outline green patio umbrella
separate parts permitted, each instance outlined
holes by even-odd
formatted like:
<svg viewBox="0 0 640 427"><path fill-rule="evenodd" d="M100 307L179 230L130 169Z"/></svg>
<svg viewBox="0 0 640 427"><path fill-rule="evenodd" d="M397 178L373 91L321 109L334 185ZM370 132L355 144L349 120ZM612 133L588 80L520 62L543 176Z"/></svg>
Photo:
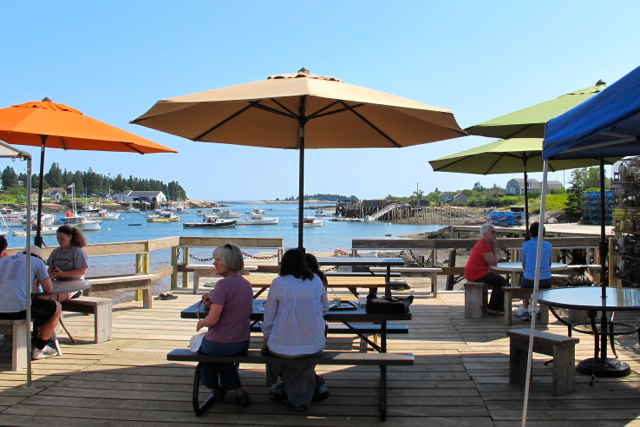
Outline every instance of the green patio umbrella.
<svg viewBox="0 0 640 427"><path fill-rule="evenodd" d="M527 172L539 172L543 171L542 148L543 138L514 138L496 141L464 151L437 159L429 162L435 172L453 172L479 174L483 175L524 172L525 210L525 220L528 231L529 222ZM588 159L552 160L549 164L549 170L554 171L600 165L600 159ZM620 158L605 158L605 163L612 164Z"/></svg>
<svg viewBox="0 0 640 427"><path fill-rule="evenodd" d="M602 91L607 85L600 79L595 86L572 92L551 100L498 117L464 129L471 135L475 135L506 139L515 138L543 138L545 125L550 120L564 113Z"/></svg>

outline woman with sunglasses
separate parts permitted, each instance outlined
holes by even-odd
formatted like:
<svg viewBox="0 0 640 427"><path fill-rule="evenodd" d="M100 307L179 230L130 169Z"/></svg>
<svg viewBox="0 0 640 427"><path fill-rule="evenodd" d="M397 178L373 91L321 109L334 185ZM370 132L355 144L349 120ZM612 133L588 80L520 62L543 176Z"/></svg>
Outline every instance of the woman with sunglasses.
<svg viewBox="0 0 640 427"><path fill-rule="evenodd" d="M238 273L244 268L244 259L238 246L226 244L216 248L213 253L215 273L224 278L217 282L214 289L210 295L203 296L203 301L209 309L209 313L205 318L198 321L197 330L208 326L208 331L198 351L202 353L214 356L228 356L245 354L249 349L250 329L250 316L253 309L253 294L251 284ZM251 404L250 396L242 387L236 366L232 363L202 363L200 383L213 390L215 400L222 400L229 389L236 391L235 401L245 407Z"/></svg>
<svg viewBox="0 0 640 427"><path fill-rule="evenodd" d="M501 276L495 273L489 271L489 267L497 265L498 261L498 242L495 231L494 226L490 224L483 224L480 229L481 238L473 248L469 258L465 267L465 276L468 281L486 283L492 290L490 300L486 311L487 315L500 316L504 315L503 309L504 305L504 293L502 287L506 285L506 280Z"/></svg>
<svg viewBox="0 0 640 427"><path fill-rule="evenodd" d="M48 270L51 279L64 281L75 280L83 280L88 268L88 260L86 254L82 248L87 245L86 240L81 230L67 225L63 225L58 228L56 235L57 240L60 246L52 251L47 261ZM70 298L77 298L83 293L79 291L66 294L55 295L60 303ZM45 296L44 298L50 298Z"/></svg>

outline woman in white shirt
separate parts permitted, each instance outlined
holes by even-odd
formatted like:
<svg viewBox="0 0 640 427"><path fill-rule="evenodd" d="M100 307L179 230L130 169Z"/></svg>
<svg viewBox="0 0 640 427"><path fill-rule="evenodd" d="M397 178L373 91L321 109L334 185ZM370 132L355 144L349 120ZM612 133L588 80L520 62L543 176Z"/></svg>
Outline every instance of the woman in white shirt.
<svg viewBox="0 0 640 427"><path fill-rule="evenodd" d="M324 315L328 312L329 304L326 290L319 276L312 273L306 264L303 252L297 249L291 249L284 254L281 264L280 276L272 282L265 305L264 320L261 326L264 336L262 352L286 358L297 358L313 356L321 354L326 344ZM271 389L270 397L275 400L285 401L295 410L305 410L312 402L325 399L328 395L323 379L315 374L315 365L267 365L267 385L272 385L277 382L278 375L283 380Z"/></svg>

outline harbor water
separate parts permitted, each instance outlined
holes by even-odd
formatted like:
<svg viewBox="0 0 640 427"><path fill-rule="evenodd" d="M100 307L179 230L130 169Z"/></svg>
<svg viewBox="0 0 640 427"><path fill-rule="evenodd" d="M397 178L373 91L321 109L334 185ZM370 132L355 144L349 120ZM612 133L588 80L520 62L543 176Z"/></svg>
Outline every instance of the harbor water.
<svg viewBox="0 0 640 427"><path fill-rule="evenodd" d="M293 222L297 222L298 209L296 204L262 204L256 206L266 210L264 217L279 217L278 225L249 225L233 228L183 229L182 222L203 222L203 217L197 215L197 209L190 209L190 214L178 214L180 218L179 222L163 223L148 223L141 213L121 213L119 219L103 221L101 231L85 231L88 244L147 240L175 236L284 238L284 249L296 247L298 228L293 227ZM443 225L393 224L380 221L358 222L343 222L329 221L329 217L316 217L323 220L323 227L304 227L304 245L308 252L332 252L338 248L350 251L352 238L392 239L402 235L439 230ZM132 273L135 269L135 255L123 255L119 256L91 257L88 277ZM170 265L170 249L153 251L151 258L151 272ZM21 229L12 226L7 237L10 247L25 247L26 238L13 236L12 231ZM241 213L241 218L249 217L244 211L252 211L254 204L235 204L230 206L232 211ZM210 258L213 248L195 248L190 250L193 256L200 258ZM43 240L47 246L56 247L57 243L55 235L45 235ZM163 282L162 290L169 288L167 277ZM258 251L246 250L247 253L254 254ZM313 215L314 211L309 209L308 214ZM199 263L196 259L192 263Z"/></svg>

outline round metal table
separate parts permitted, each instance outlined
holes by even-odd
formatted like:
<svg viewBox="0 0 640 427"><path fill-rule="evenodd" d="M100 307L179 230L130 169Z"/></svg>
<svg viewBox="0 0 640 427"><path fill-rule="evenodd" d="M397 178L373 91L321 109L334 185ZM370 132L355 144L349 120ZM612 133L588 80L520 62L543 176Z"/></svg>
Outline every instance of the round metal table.
<svg viewBox="0 0 640 427"><path fill-rule="evenodd" d="M639 333L639 328L634 325L613 322L608 319L607 312L634 310L640 310L640 290L632 288L626 288L608 287L604 289L604 299L602 287L575 287L567 288L540 290L538 300L541 304L548 305L556 318L576 332L594 334L594 357L580 361L577 368L578 372L592 376L591 385L595 381L595 377L622 377L630 374L629 365L615 358L607 358L607 342L610 338L614 354L613 337L617 335ZM590 322L584 323L570 324L560 317L553 309L554 307L588 311ZM591 330L580 329L579 326L590 325ZM596 322L598 311L602 312L600 322ZM623 330L614 331L616 326L622 327Z"/></svg>

